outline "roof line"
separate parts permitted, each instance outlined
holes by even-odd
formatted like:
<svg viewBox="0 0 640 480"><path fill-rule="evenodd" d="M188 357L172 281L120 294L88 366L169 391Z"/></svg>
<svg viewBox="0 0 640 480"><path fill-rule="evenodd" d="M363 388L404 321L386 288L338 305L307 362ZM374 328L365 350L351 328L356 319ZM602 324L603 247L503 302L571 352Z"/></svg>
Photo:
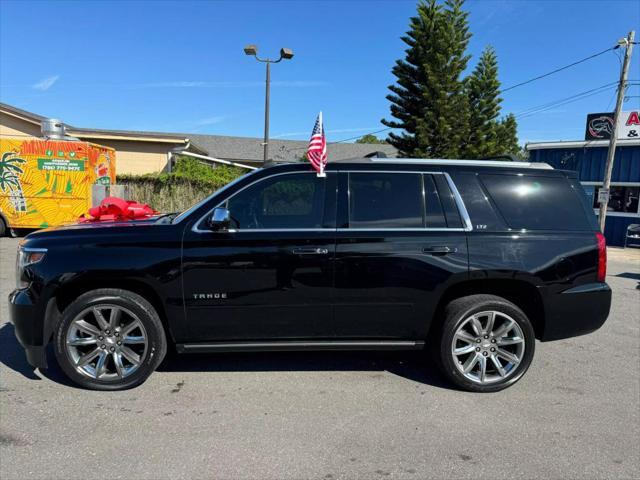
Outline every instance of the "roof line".
<svg viewBox="0 0 640 480"><path fill-rule="evenodd" d="M604 147L608 147L610 142L607 140L588 140L583 141L566 141L544 142L531 142L526 144L525 147L528 150L550 149L557 148L581 148ZM619 139L617 145L618 147L623 146L635 146L640 145L640 139Z"/></svg>

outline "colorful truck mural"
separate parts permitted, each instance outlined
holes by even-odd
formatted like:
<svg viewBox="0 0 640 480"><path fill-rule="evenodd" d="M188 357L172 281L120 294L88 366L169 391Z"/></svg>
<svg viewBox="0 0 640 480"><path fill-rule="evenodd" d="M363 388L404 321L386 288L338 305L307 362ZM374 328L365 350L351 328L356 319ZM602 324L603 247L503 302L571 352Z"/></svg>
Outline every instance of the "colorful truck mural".
<svg viewBox="0 0 640 480"><path fill-rule="evenodd" d="M8 228L42 228L74 222L92 207L92 185L97 184L109 185L115 183L115 153L113 149L86 142L31 139L19 139L1 138L0 143L0 217Z"/></svg>

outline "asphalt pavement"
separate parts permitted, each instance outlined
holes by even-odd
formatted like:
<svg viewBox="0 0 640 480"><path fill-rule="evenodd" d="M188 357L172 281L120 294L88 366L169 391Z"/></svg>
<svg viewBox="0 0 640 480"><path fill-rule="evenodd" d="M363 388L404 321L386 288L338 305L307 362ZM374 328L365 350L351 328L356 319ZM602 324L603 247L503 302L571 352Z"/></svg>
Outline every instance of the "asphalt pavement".
<svg viewBox="0 0 640 480"><path fill-rule="evenodd" d="M144 385L130 391L108 393L84 391L69 384L55 363L44 373L29 368L9 321L6 297L13 288L16 239L1 238L0 247L0 479L242 479L465 479L535 479L640 478L640 289L640 251L609 250L608 279L614 293L611 317L599 331L583 337L536 345L536 355L528 373L518 384L502 392L481 395L450 389L419 353L288 353L170 356Z"/></svg>

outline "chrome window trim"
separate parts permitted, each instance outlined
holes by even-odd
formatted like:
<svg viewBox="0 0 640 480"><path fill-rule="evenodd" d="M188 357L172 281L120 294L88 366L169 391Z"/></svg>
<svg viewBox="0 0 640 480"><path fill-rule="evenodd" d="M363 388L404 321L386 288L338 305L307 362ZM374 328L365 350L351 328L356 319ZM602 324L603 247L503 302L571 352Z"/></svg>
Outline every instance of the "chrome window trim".
<svg viewBox="0 0 640 480"><path fill-rule="evenodd" d="M419 232L440 231L444 232L463 231L467 231L463 228L455 227L448 228L444 227L432 228L412 228L392 227L387 228L337 228L336 231L340 232L344 231L357 232L385 232L389 231L393 232L397 231L402 232L402 231L411 232Z"/></svg>
<svg viewBox="0 0 640 480"><path fill-rule="evenodd" d="M305 228L299 229L294 228L268 229L230 229L222 233L258 232L270 232L274 233L279 232L326 232L333 231L338 232L351 231L358 232L377 231L381 232L388 231L404 231L427 232L431 231L456 232L463 231L467 232L473 230L471 220L463 200L449 173L441 171L399 170L375 169L377 170L355 170L351 169L345 170L340 169L333 171L326 171L327 175L342 173L401 173L427 175L444 175L453 196L464 226L461 228L457 227L445 228L351 228L313 228L309 229ZM316 175L316 172L290 171L288 172L281 172L258 179L248 184L227 198L222 202L214 207L194 223L194 225L191 230L195 233L212 233L211 230L205 230L197 228L201 222L217 208L221 206L236 195L253 185L259 182L283 175L300 174Z"/></svg>

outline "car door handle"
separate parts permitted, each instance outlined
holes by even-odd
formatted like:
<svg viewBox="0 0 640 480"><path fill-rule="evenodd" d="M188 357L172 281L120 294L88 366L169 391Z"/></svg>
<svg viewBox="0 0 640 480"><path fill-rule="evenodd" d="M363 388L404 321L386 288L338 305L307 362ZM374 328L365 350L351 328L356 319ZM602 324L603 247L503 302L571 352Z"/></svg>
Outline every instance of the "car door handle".
<svg viewBox="0 0 640 480"><path fill-rule="evenodd" d="M328 254L329 250L325 248L319 248L313 247L315 248L295 248L291 251L297 255L324 255Z"/></svg>
<svg viewBox="0 0 640 480"><path fill-rule="evenodd" d="M447 246L432 246L430 247L426 247L422 249L423 253L433 255L445 255L451 253L455 253L457 252L457 248L453 248L453 249Z"/></svg>

